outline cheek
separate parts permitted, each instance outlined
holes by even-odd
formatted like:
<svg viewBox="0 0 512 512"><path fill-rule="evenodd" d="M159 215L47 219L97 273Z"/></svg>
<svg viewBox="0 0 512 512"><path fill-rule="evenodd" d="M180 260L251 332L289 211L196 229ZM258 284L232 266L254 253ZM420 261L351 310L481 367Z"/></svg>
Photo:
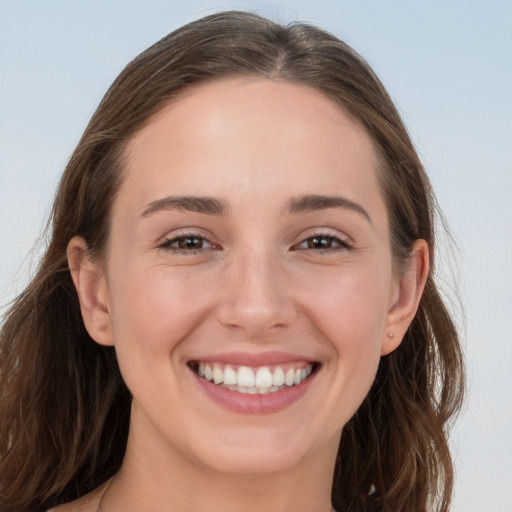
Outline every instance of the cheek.
<svg viewBox="0 0 512 512"><path fill-rule="evenodd" d="M209 293L211 289L201 272L193 273L177 272L169 267L159 266L137 273L120 272L114 293L115 301L112 305L115 348L121 374L136 403L139 403L144 410L149 406L156 410L166 411L169 403L180 404L180 379L182 375L181 366L184 362L183 347L188 346L181 341L190 338L194 331L206 319L212 301ZM130 279L122 278L128 275Z"/></svg>
<svg viewBox="0 0 512 512"><path fill-rule="evenodd" d="M112 297L112 317L115 343L120 365L128 366L148 364L148 368L156 364L168 365L170 356L175 347L198 326L208 313L211 302L208 291L212 289L208 281L208 277L199 272L181 272L169 267L160 266L138 273L119 272L119 279L111 279L116 284L111 287ZM130 279L123 279L122 275L130 275Z"/></svg>
<svg viewBox="0 0 512 512"><path fill-rule="evenodd" d="M363 351L380 343L387 313L390 281L390 273L383 267L357 265L352 266L348 265L342 268L335 268L328 272L319 272L302 283L304 306L307 310L309 316L315 319L315 324L332 342L337 348L355 351Z"/></svg>
<svg viewBox="0 0 512 512"><path fill-rule="evenodd" d="M323 400L332 406L327 408L332 424L339 427L345 424L356 411L369 391L374 380L379 363L387 310L391 273L383 266L354 266L334 269L331 275L319 273L313 279L308 279L309 287L304 289L304 307L316 331L324 341L330 353L325 362L325 374L329 376L328 390Z"/></svg>

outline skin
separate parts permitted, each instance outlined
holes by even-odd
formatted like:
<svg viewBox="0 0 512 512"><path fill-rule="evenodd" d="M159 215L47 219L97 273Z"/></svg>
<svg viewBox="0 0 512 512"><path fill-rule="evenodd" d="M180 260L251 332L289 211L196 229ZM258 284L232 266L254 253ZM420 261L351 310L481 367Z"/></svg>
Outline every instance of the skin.
<svg viewBox="0 0 512 512"><path fill-rule="evenodd" d="M398 346L417 308L428 271L427 243L417 240L403 275L397 276L393 269L387 211L376 177L378 161L371 139L362 127L336 104L311 87L276 81L245 78L216 81L191 88L177 101L165 107L129 144L123 184L114 202L108 255L100 262L89 257L83 239L74 237L68 248L69 262L88 332L100 344L115 345L122 374L133 395L132 417L126 457L101 506L107 512L138 510L153 511L330 511L330 487L341 430L360 405L374 380L379 360ZM318 363L319 368L305 395L288 407L272 414L245 414L224 409L204 394L186 362L208 355L235 351L256 354L272 350L285 351ZM143 214L156 199L182 195L214 198L226 205L226 216L165 208ZM302 211L286 211L291 200L310 194L342 197L361 207L331 207ZM100 492L57 510L97 510ZM194 250L180 249L175 237L199 237Z"/></svg>

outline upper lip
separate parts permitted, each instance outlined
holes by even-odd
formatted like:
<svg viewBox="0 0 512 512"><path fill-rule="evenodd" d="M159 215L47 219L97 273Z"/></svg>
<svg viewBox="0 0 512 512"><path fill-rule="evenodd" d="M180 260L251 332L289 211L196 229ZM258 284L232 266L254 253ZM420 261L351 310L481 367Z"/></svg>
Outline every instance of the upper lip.
<svg viewBox="0 0 512 512"><path fill-rule="evenodd" d="M270 351L259 353L237 352L227 352L201 356L190 361L201 362L209 362L213 363L217 362L241 366L250 366L255 367L273 365L296 362L307 362L314 363L315 361L308 357L296 354L279 351Z"/></svg>

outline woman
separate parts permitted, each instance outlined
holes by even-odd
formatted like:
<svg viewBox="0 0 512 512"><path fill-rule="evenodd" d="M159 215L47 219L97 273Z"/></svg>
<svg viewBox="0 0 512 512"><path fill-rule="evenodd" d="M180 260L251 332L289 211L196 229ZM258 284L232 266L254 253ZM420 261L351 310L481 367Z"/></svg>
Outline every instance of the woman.
<svg viewBox="0 0 512 512"><path fill-rule="evenodd" d="M448 511L454 478L445 428L461 404L463 376L458 336L436 288L434 277L434 200L431 188L405 129L387 93L365 62L343 42L316 28L299 24L283 27L250 13L226 12L194 22L165 37L130 63L110 88L88 126L63 175L52 214L51 239L37 275L9 311L1 334L0 401L0 491L2 510L110 511L149 510L217 510L392 511Z"/></svg>

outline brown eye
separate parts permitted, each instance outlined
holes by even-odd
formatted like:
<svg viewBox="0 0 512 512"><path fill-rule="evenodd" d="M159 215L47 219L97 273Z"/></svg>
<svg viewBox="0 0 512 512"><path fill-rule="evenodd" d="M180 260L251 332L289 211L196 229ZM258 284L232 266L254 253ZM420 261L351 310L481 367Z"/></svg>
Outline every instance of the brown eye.
<svg viewBox="0 0 512 512"><path fill-rule="evenodd" d="M180 249L187 250L195 250L202 249L204 244L204 239L199 237L191 236L184 237L180 237L175 240L176 247Z"/></svg>
<svg viewBox="0 0 512 512"><path fill-rule="evenodd" d="M352 248L349 242L336 236L318 234L307 238L297 245L293 247L293 250L315 250L319 252L328 251L348 250Z"/></svg>
<svg viewBox="0 0 512 512"><path fill-rule="evenodd" d="M310 249L330 249L333 245L334 237L322 236L316 236L307 239L307 247Z"/></svg>
<svg viewBox="0 0 512 512"><path fill-rule="evenodd" d="M192 254L201 251L211 249L218 249L218 247L204 237L197 235L192 234L188 235L181 235L165 241L160 245L160 248L176 252L188 253Z"/></svg>

